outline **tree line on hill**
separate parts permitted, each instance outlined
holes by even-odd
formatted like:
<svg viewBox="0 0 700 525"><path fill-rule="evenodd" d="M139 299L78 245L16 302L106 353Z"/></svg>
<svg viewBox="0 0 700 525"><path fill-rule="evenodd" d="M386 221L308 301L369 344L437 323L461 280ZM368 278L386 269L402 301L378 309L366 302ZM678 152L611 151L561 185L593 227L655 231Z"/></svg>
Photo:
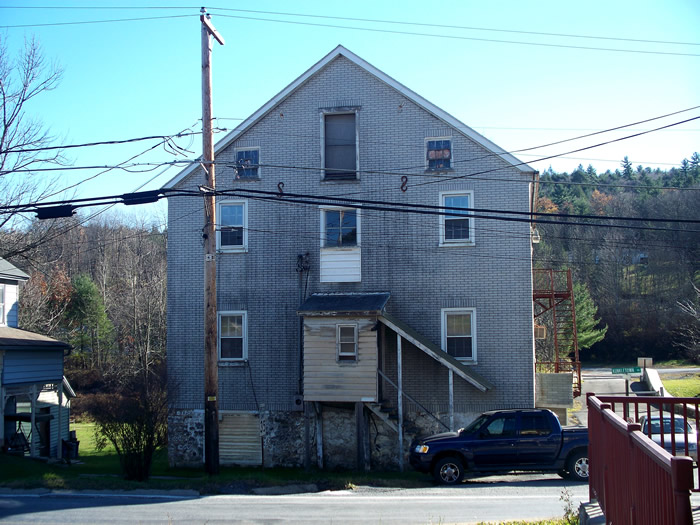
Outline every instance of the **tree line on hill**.
<svg viewBox="0 0 700 525"><path fill-rule="evenodd" d="M580 164L572 173L556 173L549 169L541 175L538 208L539 212L581 215L631 217L638 221L614 221L625 228L590 226L592 222L613 223L583 219L563 219L578 225L547 224L547 218L541 218L537 225L542 241L534 247L534 267L560 269L571 268L574 282L578 284L576 299L582 303L592 299L594 307L585 316L589 326L583 330L579 327L579 340L584 339L582 358L617 362L645 355L659 360L685 358L697 361L700 353L699 338L692 335L698 331L698 317L692 315L693 308L700 304L697 287L700 283L700 223L654 222L649 219L700 220L700 154L696 153L668 171L633 165L626 156L622 161L621 169L598 174L591 165L584 169Z"/></svg>

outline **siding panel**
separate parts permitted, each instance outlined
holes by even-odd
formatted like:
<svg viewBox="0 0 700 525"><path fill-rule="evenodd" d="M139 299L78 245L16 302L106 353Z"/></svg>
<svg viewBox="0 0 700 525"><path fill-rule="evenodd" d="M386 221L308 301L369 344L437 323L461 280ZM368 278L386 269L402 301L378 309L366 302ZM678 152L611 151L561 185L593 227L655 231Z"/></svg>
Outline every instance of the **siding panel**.
<svg viewBox="0 0 700 525"><path fill-rule="evenodd" d="M371 331L377 320L364 318L320 318L306 317L304 323L304 400L309 401L329 401L341 402L374 401L377 397L377 342L376 331ZM353 363L336 361L336 324L358 323L358 361Z"/></svg>

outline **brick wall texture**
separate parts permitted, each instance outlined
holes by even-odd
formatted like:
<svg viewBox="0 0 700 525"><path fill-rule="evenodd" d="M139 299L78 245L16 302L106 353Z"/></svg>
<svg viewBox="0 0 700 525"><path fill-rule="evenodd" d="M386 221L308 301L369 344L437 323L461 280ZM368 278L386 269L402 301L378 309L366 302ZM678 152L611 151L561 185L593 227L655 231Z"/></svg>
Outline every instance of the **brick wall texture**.
<svg viewBox="0 0 700 525"><path fill-rule="evenodd" d="M362 282L346 283L321 283L319 279L320 214L318 205L247 198L248 252L217 254L219 310L245 310L248 317L248 363L219 367L219 409L254 411L292 411L295 394L299 394L300 353L298 308L301 290L305 296L318 292L391 292L386 310L440 346L441 342L441 308L466 307L476 308L476 362L472 369L495 385L484 394L455 375L454 401L456 411L464 415L497 408L532 407L535 399L530 235L528 223L475 219L475 245L460 247L439 247L439 216L364 209L361 213ZM344 56L339 56L260 119L217 156L217 188L277 191L280 181L286 192L438 206L440 191L472 190L475 208L529 212L530 176L518 170ZM168 363L171 382L171 411L203 409L203 200L192 196L168 198ZM321 113L325 108L357 107L360 180L349 182L321 181ZM428 409L445 415L448 405L448 370L406 342L403 353L403 389ZM452 138L453 172L438 174L425 172L425 138L435 136ZM235 147L260 147L260 180L235 181L234 174ZM383 360L389 377L396 377L395 344L390 336ZM200 169L178 183L178 188L195 190L205 179ZM310 271L301 282L296 269L297 255L310 253ZM401 191L401 175L408 176L408 191Z"/></svg>

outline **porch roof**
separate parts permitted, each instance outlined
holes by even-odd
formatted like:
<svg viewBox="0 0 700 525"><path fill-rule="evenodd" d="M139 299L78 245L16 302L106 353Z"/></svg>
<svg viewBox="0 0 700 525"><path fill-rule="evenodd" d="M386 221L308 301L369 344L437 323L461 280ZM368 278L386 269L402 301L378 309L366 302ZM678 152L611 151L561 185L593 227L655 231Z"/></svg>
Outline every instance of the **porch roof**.
<svg viewBox="0 0 700 525"><path fill-rule="evenodd" d="M383 312L379 317L378 320L393 330L431 357L442 364L479 390L484 392L494 387L493 384L473 371L469 366L465 365L445 352L427 338L413 329L405 323Z"/></svg>
<svg viewBox="0 0 700 525"><path fill-rule="evenodd" d="M23 350L30 351L35 350L39 351L52 350L66 351L72 347L68 344L43 335L11 327L0 327L0 350Z"/></svg>
<svg viewBox="0 0 700 525"><path fill-rule="evenodd" d="M344 315L363 316L377 315L382 313L390 296L390 292L374 292L372 293L319 293L311 295L299 308L297 312L299 315L330 316Z"/></svg>

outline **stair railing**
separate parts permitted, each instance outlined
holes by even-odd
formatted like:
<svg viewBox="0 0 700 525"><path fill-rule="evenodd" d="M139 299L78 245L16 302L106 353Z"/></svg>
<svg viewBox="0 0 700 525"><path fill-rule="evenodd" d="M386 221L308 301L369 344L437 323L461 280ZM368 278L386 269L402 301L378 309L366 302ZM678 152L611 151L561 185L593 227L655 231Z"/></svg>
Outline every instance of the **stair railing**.
<svg viewBox="0 0 700 525"><path fill-rule="evenodd" d="M451 430L449 426L442 422L438 417L433 414L419 402L411 396L404 391L402 395L422 409L425 413L436 421L441 425L447 430ZM377 370L378 374L393 387L398 391L398 386L385 375L381 370ZM400 424L404 424L401 421Z"/></svg>

